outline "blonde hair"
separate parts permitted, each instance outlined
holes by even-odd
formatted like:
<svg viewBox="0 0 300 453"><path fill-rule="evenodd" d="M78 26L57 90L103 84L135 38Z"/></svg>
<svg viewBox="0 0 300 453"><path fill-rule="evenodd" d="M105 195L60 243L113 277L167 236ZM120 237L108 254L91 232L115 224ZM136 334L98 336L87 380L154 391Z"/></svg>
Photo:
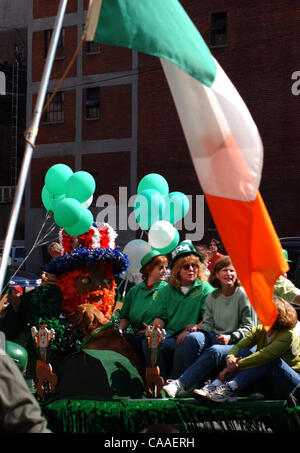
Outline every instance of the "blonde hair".
<svg viewBox="0 0 300 453"><path fill-rule="evenodd" d="M211 285L215 288L221 288L221 284L219 279L216 275L222 268L233 265L232 264L232 262L229 256L226 255L216 260L213 269L210 274L208 280ZM235 283L236 286L240 286L240 282L237 277L237 279Z"/></svg>
<svg viewBox="0 0 300 453"><path fill-rule="evenodd" d="M274 323L271 328L273 330L289 329L293 329L297 323L298 319L296 310L290 303L281 298L277 296L273 296L273 302L275 303L277 310L277 317Z"/></svg>
<svg viewBox="0 0 300 453"><path fill-rule="evenodd" d="M56 242L51 242L53 243L50 243L47 249L48 253L51 254L51 252L56 251L54 252L62 253L62 249L63 250L61 245L60 244Z"/></svg>
<svg viewBox="0 0 300 453"><path fill-rule="evenodd" d="M186 254L183 256L178 258L175 262L171 270L171 273L169 279L169 283L174 287L179 287L181 286L180 275L180 271L181 269L185 264L192 263L196 264L198 269L196 278L201 280L202 281L206 281L207 279L205 273L205 268L198 257L192 254Z"/></svg>

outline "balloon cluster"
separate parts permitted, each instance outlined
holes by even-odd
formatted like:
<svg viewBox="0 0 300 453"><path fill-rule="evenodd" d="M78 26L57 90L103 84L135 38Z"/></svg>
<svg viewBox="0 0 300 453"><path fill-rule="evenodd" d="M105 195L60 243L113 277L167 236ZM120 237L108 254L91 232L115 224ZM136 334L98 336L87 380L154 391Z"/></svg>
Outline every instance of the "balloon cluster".
<svg viewBox="0 0 300 453"><path fill-rule="evenodd" d="M49 168L46 174L41 196L43 204L47 211L53 212L55 222L59 227L63 227L68 235L77 236L86 233L92 225L93 221L93 216L88 208L91 204L93 200L93 196L95 189L95 180L88 172L80 171L73 173L72 169L64 164L56 164Z"/></svg>
<svg viewBox="0 0 300 453"><path fill-rule="evenodd" d="M140 271L141 263L142 258L153 249L157 250L162 254L167 254L176 248L179 242L179 234L174 225L184 217L189 212L189 200L186 195L180 192L173 192L169 193L169 185L165 178L160 175L155 173L151 173L142 178L138 185L134 206L134 211L137 222L142 230L148 230L148 242L141 239L136 239L131 241L125 246L124 251L127 255L130 261L130 265L126 273L127 278L131 279L132 275Z"/></svg>

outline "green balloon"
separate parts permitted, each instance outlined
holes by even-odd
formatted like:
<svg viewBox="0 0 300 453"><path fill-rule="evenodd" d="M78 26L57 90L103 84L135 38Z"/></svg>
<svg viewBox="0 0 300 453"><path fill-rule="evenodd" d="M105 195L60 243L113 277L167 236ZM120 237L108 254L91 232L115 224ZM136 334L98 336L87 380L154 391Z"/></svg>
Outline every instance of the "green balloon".
<svg viewBox="0 0 300 453"><path fill-rule="evenodd" d="M157 221L162 220L164 214L165 206L165 200L163 196L157 191L152 189L147 189L142 192L136 196L134 207L134 211L136 218L137 222L140 226L142 230L147 230Z"/></svg>
<svg viewBox="0 0 300 453"><path fill-rule="evenodd" d="M54 197L52 194L51 195L44 184L41 194L41 198L44 206L47 211L52 211L52 209Z"/></svg>
<svg viewBox="0 0 300 453"><path fill-rule="evenodd" d="M93 221L93 216L91 212L87 209L83 208L84 210L80 219L76 224L70 226L65 228L66 233L72 236L77 236L81 235L85 233L91 228Z"/></svg>
<svg viewBox="0 0 300 453"><path fill-rule="evenodd" d="M45 176L45 185L49 193L55 195L59 195L65 193L66 183L73 173L71 168L64 164L57 164L50 167Z"/></svg>
<svg viewBox="0 0 300 453"><path fill-rule="evenodd" d="M173 226L180 220L188 213L190 205L189 200L186 195L180 192L171 192L166 199L166 208L164 214L164 220L169 221Z"/></svg>
<svg viewBox="0 0 300 453"><path fill-rule="evenodd" d="M82 215L84 209L80 203L76 200L72 198L65 198L58 202L54 210L54 219L57 225L61 227L68 227L77 223L78 223Z"/></svg>
<svg viewBox="0 0 300 453"><path fill-rule="evenodd" d="M89 199L94 192L96 186L95 181L92 175L87 172L83 171L79 171L75 173L68 179L65 190L66 196L74 198L80 202L80 203L84 202Z"/></svg>
<svg viewBox="0 0 300 453"><path fill-rule="evenodd" d="M66 198L65 195L66 194L60 194L62 195L58 195L54 197L52 204L52 211L54 212L55 209L57 204L61 201Z"/></svg>
<svg viewBox="0 0 300 453"><path fill-rule="evenodd" d="M18 367L22 373L25 371L28 361L28 354L25 348L20 345L16 343L6 340L6 344L5 349L6 347L6 352L16 363Z"/></svg>
<svg viewBox="0 0 300 453"><path fill-rule="evenodd" d="M159 193L163 195L167 195L169 192L169 187L167 182L164 177L160 175L155 173L152 173L147 175L142 178L138 185L137 193L139 194L146 190L151 189L158 191Z"/></svg>

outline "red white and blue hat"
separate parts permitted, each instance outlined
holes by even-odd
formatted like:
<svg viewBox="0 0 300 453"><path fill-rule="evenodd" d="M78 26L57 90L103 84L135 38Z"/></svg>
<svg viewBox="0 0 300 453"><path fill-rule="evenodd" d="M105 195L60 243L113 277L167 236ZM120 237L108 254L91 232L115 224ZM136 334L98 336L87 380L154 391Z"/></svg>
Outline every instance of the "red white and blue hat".
<svg viewBox="0 0 300 453"><path fill-rule="evenodd" d="M116 247L115 242L117 234L109 224L105 223L98 224L93 223L92 227L85 233L79 236L71 236L66 233L64 229L60 229L59 236L60 243L63 249L63 255L51 260L45 267L46 272L58 275L66 272L71 271L83 266L90 266L94 264L103 262L111 264L113 274L116 276L126 271L129 265L128 257Z"/></svg>

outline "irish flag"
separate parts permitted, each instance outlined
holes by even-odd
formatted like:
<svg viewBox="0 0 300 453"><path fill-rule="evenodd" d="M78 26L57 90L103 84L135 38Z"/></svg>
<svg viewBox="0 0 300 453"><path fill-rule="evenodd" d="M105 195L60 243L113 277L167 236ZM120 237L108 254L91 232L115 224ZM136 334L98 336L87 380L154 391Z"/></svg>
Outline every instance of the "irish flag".
<svg viewBox="0 0 300 453"><path fill-rule="evenodd" d="M273 323L277 314L272 298L274 284L279 276L288 270L288 265L283 254L281 246L259 191L263 159L263 148L257 128L246 106L237 91L220 66L213 57L197 29L177 0L90 0L85 31L85 40L125 47L160 58L177 110L198 178L222 241L231 258L243 286L260 320L267 330Z"/></svg>

